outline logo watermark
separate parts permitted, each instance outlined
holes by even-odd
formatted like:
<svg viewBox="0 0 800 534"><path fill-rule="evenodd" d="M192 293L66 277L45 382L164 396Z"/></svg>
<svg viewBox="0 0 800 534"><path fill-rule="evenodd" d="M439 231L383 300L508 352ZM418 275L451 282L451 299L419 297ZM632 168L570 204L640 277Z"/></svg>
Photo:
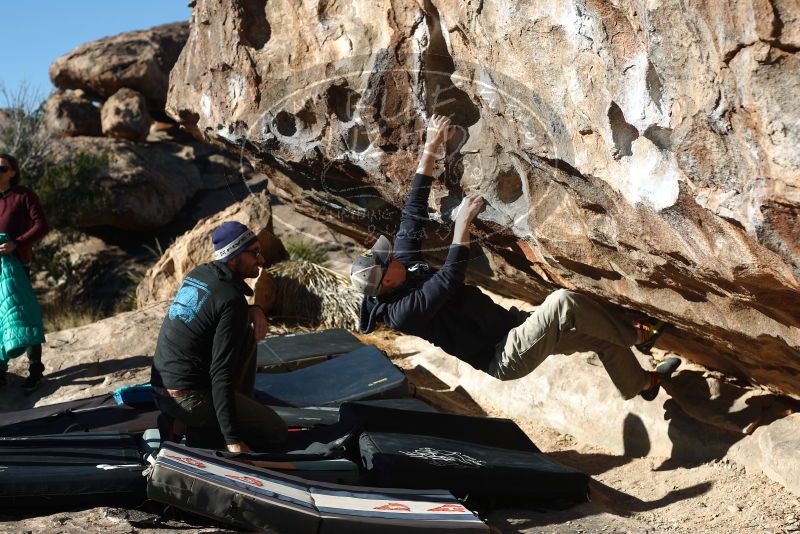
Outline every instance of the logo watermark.
<svg viewBox="0 0 800 534"><path fill-rule="evenodd" d="M366 56L357 56L293 73L279 82L262 82L262 110L255 121L233 135L239 145L242 161L269 155L269 162L301 186L319 211L314 218L362 227L375 239L382 234L392 237L398 229L401 207L422 151L429 119L435 113L451 118L451 135L437 158L433 196L437 209L428 211L435 224L419 225L425 251L437 252L447 247L457 206L465 195L478 192L486 199L477 239L486 239L500 232L521 237L529 236L529 178L543 157L552 162L572 161L571 143L565 127L533 89L484 65L461 63L451 71L425 67L431 64L442 64L427 55L396 56L386 51Z"/></svg>

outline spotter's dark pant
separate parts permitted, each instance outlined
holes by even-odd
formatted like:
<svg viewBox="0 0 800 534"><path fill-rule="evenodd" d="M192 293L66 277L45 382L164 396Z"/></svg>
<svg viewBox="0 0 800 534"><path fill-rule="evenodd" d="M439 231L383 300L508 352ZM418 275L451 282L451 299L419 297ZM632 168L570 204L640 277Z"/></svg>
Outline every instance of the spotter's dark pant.
<svg viewBox="0 0 800 534"><path fill-rule="evenodd" d="M270 408L253 400L256 369L256 343L251 327L233 373L233 386L235 390L234 413L235 424L242 439L253 450L269 450L285 442L288 432L285 422ZM216 415L211 389L193 391L180 397L171 397L155 392L154 397L156 404L160 411L183 423L186 427L187 445L204 448L223 449L225 444Z"/></svg>

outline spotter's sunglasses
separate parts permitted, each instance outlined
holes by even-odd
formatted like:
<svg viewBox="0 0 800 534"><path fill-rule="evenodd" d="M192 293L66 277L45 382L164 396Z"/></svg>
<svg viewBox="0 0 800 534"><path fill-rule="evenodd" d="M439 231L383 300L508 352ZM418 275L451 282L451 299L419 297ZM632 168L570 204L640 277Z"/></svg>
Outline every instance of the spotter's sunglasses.
<svg viewBox="0 0 800 534"><path fill-rule="evenodd" d="M264 257L260 250L259 250L246 249L242 252L251 254L254 258L262 258Z"/></svg>

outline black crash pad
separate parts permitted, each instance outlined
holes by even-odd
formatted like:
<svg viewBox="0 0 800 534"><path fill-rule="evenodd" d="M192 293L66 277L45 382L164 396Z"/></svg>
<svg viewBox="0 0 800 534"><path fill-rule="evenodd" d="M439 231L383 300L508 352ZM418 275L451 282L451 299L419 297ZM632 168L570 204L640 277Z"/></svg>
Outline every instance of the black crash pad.
<svg viewBox="0 0 800 534"><path fill-rule="evenodd" d="M145 479L141 476L145 467L141 454L139 437L131 434L114 432L85 432L72 434L0 438L0 463L3 467L0 477L0 507L12 513L51 508L66 508L80 505L97 506L101 505L120 506L141 504L145 499Z"/></svg>
<svg viewBox="0 0 800 534"><path fill-rule="evenodd" d="M424 489L444 488L459 496L488 499L509 504L520 502L563 500L581 501L586 499L589 476L574 469L557 463L538 452L515 450L426 435L382 432L363 432L359 438L359 449L366 468L373 476L372 481L382 486Z"/></svg>
<svg viewBox="0 0 800 534"><path fill-rule="evenodd" d="M0 414L0 437L33 436L73 432L104 431L139 432L155 427L158 413L154 405L147 408L117 405L112 393L93 397Z"/></svg>

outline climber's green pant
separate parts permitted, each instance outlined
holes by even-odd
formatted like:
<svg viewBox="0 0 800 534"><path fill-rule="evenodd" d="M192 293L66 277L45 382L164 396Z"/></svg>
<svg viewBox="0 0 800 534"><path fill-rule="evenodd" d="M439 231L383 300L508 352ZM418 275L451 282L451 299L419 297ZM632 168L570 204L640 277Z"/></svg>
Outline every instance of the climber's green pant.
<svg viewBox="0 0 800 534"><path fill-rule="evenodd" d="M550 294L546 299L519 327L512 329L496 348L495 356L488 373L502 380L511 380L523 377L537 368L550 354L566 354L591 351L596 352L615 386L626 399L632 398L650 385L650 376L641 367L630 347L636 342L636 330L602 304L589 297L562 289Z"/></svg>

